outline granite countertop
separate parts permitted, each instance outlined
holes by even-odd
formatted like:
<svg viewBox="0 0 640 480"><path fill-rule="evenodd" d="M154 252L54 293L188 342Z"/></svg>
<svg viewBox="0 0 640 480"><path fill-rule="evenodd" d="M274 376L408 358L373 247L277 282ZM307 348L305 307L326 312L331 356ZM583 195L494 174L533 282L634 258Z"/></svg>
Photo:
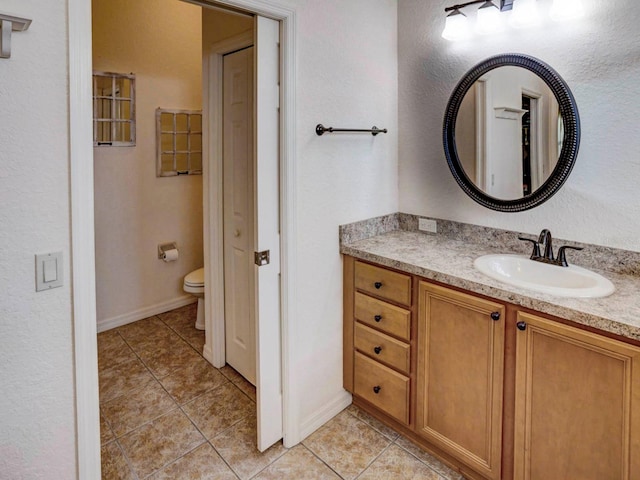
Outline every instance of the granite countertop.
<svg viewBox="0 0 640 480"><path fill-rule="evenodd" d="M360 239L341 234L340 253L376 263L510 303L566 319L573 322L636 340L640 340L640 276L595 268L589 264L585 266L601 274L614 283L616 290L612 295L602 298L562 298L512 286L486 276L474 268L473 261L481 255L500 253L523 253L522 249L517 251L505 250L504 245L493 246L488 242L474 243L467 238L461 240L449 235L435 235L401 229L375 234L367 238Z"/></svg>

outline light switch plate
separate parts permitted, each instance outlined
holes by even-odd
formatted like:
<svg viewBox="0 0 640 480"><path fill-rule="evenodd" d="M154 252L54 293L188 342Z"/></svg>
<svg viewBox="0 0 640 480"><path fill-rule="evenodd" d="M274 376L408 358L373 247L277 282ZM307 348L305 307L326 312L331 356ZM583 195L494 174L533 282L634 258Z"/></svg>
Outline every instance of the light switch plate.
<svg viewBox="0 0 640 480"><path fill-rule="evenodd" d="M63 269L62 260L63 262L62 252L52 252L54 253L40 254L36 254L35 258L36 262L36 291L48 290L54 288L63 286Z"/></svg>

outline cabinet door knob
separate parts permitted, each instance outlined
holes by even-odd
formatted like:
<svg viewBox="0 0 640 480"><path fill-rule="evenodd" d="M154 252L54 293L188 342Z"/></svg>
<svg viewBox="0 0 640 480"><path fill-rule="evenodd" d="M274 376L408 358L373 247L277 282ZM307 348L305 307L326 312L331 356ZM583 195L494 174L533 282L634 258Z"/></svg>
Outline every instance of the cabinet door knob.
<svg viewBox="0 0 640 480"><path fill-rule="evenodd" d="M379 386L375 386L374 385L373 390L375 394L379 394L380 390L381 392L381 387Z"/></svg>
<svg viewBox="0 0 640 480"><path fill-rule="evenodd" d="M376 315L375 314L374 319L376 322L380 322L382 320L382 316L380 315Z"/></svg>
<svg viewBox="0 0 640 480"><path fill-rule="evenodd" d="M382 350L382 347L381 346L378 346L374 347L374 350L375 354L380 354Z"/></svg>
<svg viewBox="0 0 640 480"><path fill-rule="evenodd" d="M376 289L380 289L382 286L382 282L376 282L375 281L374 286Z"/></svg>
<svg viewBox="0 0 640 480"><path fill-rule="evenodd" d="M493 311L490 315L492 319L492 320L497 321L499 320L501 316L500 312L496 311L494 313Z"/></svg>
<svg viewBox="0 0 640 480"><path fill-rule="evenodd" d="M519 330L523 331L525 330L527 326L526 322L522 321L520 323L519 321L516 325Z"/></svg>

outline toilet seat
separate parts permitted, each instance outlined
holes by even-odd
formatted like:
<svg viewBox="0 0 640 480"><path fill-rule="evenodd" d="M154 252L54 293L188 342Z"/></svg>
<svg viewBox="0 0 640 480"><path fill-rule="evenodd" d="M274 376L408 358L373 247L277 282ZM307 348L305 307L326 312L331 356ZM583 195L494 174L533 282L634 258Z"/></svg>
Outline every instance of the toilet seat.
<svg viewBox="0 0 640 480"><path fill-rule="evenodd" d="M204 288L204 268L200 268L186 275L184 279L184 285L188 287L196 288L200 287Z"/></svg>

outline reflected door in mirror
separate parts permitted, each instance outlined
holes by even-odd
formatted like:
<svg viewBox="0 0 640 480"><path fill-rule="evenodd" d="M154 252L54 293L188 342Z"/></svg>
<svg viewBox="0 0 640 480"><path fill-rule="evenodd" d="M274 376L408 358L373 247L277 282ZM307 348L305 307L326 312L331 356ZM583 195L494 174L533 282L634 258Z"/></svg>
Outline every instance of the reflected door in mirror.
<svg viewBox="0 0 640 480"><path fill-rule="evenodd" d="M455 125L456 145L461 163L468 178L483 192L495 198L507 200L518 199L531 194L544 183L556 166L562 140L559 136L558 122L559 110L558 103L553 93L543 80L529 70L514 66L503 66L490 71L475 82L463 98Z"/></svg>

